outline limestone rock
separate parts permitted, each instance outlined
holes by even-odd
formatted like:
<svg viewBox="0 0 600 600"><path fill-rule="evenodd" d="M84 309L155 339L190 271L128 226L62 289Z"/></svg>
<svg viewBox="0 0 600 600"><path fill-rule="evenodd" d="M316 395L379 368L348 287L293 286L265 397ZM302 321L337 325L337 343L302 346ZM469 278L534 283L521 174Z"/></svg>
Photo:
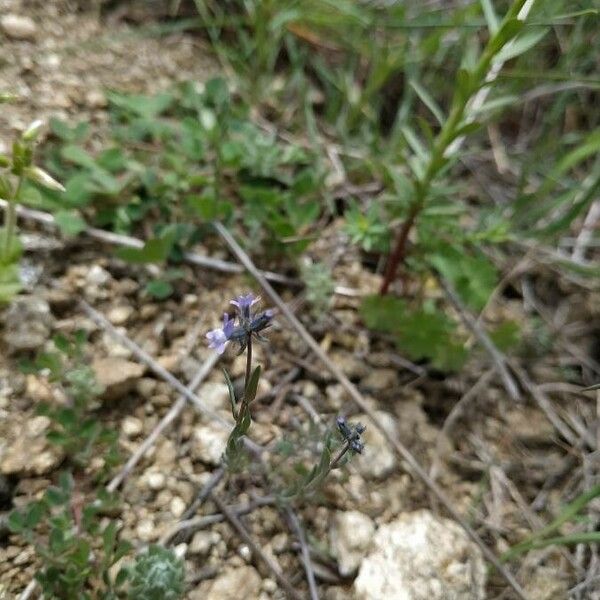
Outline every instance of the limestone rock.
<svg viewBox="0 0 600 600"><path fill-rule="evenodd" d="M35 38L37 33L37 27L34 21L30 17L13 14L5 14L0 20L0 27L5 34L12 39L21 40L31 40Z"/></svg>
<svg viewBox="0 0 600 600"><path fill-rule="evenodd" d="M358 576L354 583L354 589L358 600L470 600L485 600L486 567L479 548L470 541L464 531L453 521L435 516L427 509L401 515L392 522L380 527L373 538L372 549L362 562Z"/></svg>
<svg viewBox="0 0 600 600"><path fill-rule="evenodd" d="M335 515L330 533L330 544L334 555L338 559L339 571L342 576L349 576L358 568L370 545L375 531L375 525L369 516L357 511L349 511L345 512L339 512Z"/></svg>
<svg viewBox="0 0 600 600"><path fill-rule="evenodd" d="M256 600L259 594L261 583L261 578L255 569L250 566L243 566L226 571L217 577L206 596L206 600Z"/></svg>
<svg viewBox="0 0 600 600"><path fill-rule="evenodd" d="M38 349L46 342L50 335L53 319L48 302L39 296L16 296L4 316L4 340L12 351L29 351Z"/></svg>
<svg viewBox="0 0 600 600"><path fill-rule="evenodd" d="M360 473L367 479L380 479L386 476L396 467L397 459L393 450L381 431L369 422L367 415L360 415L352 419L352 422L361 422L368 426L362 437L365 447L364 452L360 455L355 457L353 461ZM397 437L398 431L396 421L392 415L384 411L375 411L378 418L385 428L393 437Z"/></svg>
<svg viewBox="0 0 600 600"><path fill-rule="evenodd" d="M54 470L62 462L63 455L57 447L50 444L45 437L51 421L45 416L30 417L18 415L12 415L0 425L0 474L4 475L37 476L46 474Z"/></svg>
<svg viewBox="0 0 600 600"><path fill-rule="evenodd" d="M127 394L135 385L144 373L145 367L137 363L131 362L121 358L114 357L96 359L91 363L98 383L104 390L102 395L104 399L111 400L115 400Z"/></svg>
<svg viewBox="0 0 600 600"><path fill-rule="evenodd" d="M193 458L208 464L216 466L220 465L222 455L225 450L228 437L227 431L217 426L202 425L196 428L192 439L191 452Z"/></svg>
<svg viewBox="0 0 600 600"><path fill-rule="evenodd" d="M367 376L362 381L360 385L371 390L374 392L388 392L396 390L398 386L398 375L395 369L388 368L372 369Z"/></svg>
<svg viewBox="0 0 600 600"><path fill-rule="evenodd" d="M225 383L211 382L206 382L200 389L199 395L202 402L209 408L214 411L225 410L230 410L228 387Z"/></svg>

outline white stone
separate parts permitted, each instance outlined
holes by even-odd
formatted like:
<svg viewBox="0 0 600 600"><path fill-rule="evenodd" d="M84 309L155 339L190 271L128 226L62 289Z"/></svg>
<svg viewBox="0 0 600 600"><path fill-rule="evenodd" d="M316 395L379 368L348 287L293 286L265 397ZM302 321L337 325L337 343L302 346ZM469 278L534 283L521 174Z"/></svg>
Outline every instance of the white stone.
<svg viewBox="0 0 600 600"><path fill-rule="evenodd" d="M211 426L205 425L195 428L192 442L191 451L193 458L200 460L205 463L217 466L221 464L221 458L226 447L228 436L228 431L215 425Z"/></svg>
<svg viewBox="0 0 600 600"><path fill-rule="evenodd" d="M35 38L37 31L37 27L34 21L30 17L13 14L5 14L0 20L0 26L6 35L14 39L23 40L31 40Z"/></svg>
<svg viewBox="0 0 600 600"><path fill-rule="evenodd" d="M86 280L88 284L96 285L98 286L105 285L111 278L111 274L99 265L93 265L89 270L86 275Z"/></svg>
<svg viewBox="0 0 600 600"><path fill-rule="evenodd" d="M179 518L184 513L186 509L186 505L183 499L175 495L170 502L170 506L169 507L171 512L175 518Z"/></svg>
<svg viewBox="0 0 600 600"><path fill-rule="evenodd" d="M153 521L149 519L143 519L137 524L136 531L137 537L143 542L148 542L153 541L157 537L156 532L155 526Z"/></svg>
<svg viewBox="0 0 600 600"><path fill-rule="evenodd" d="M185 558L188 549L188 545L185 543L181 543L179 544L172 549L174 553L177 558L181 559Z"/></svg>
<svg viewBox="0 0 600 600"><path fill-rule="evenodd" d="M115 357L110 357L106 358L98 358L93 361L91 365L96 377L97 383L104 389L103 398L110 400L116 400L128 393L142 376L145 370L144 366L139 364Z"/></svg>
<svg viewBox="0 0 600 600"><path fill-rule="evenodd" d="M134 438L140 435L143 431L143 424L141 420L135 417L129 416L122 421L121 428L124 434L129 438Z"/></svg>
<svg viewBox="0 0 600 600"><path fill-rule="evenodd" d="M4 341L12 351L36 350L46 342L50 336L50 331L54 320L48 302L39 296L24 296L15 297L3 316L4 334Z"/></svg>
<svg viewBox="0 0 600 600"><path fill-rule="evenodd" d="M193 537L188 550L190 555L207 555L212 547L220 541L220 536L218 533L209 531L198 531Z"/></svg>
<svg viewBox="0 0 600 600"><path fill-rule="evenodd" d="M226 571L217 577L206 596L206 600L256 600L259 595L261 583L261 578L255 569L250 566L243 566Z"/></svg>
<svg viewBox="0 0 600 600"><path fill-rule="evenodd" d="M166 483L166 476L162 472L156 471L151 471L146 474L144 479L145 479L147 485L151 490L158 491L164 488Z"/></svg>
<svg viewBox="0 0 600 600"><path fill-rule="evenodd" d="M337 512L334 517L332 526L330 530L330 543L332 551L338 561L339 571L342 576L349 576L358 568L370 545L375 531L375 525L369 516L357 511L348 511L346 512Z"/></svg>
<svg viewBox="0 0 600 600"><path fill-rule="evenodd" d="M364 477L368 479L382 479L393 471L397 463L396 455L382 432L370 422L366 415L359 415L351 419L351 423L360 422L368 426L362 436L365 447L363 453L354 459L353 463ZM399 435L395 418L389 413L382 411L375 411L376 415L386 431L394 438Z"/></svg>
<svg viewBox="0 0 600 600"><path fill-rule="evenodd" d="M414 512L402 514L395 521L381 526L374 535L371 552L363 559L354 587L357 600L463 600L485 600L486 567L479 548L471 542L464 531L453 521L435 516L428 509Z"/></svg>
<svg viewBox="0 0 600 600"><path fill-rule="evenodd" d="M124 325L129 320L132 315L134 311L133 307L128 305L122 305L120 306L116 306L112 308L108 311L107 316L108 320L114 325Z"/></svg>
<svg viewBox="0 0 600 600"><path fill-rule="evenodd" d="M227 385L225 383L211 382L207 382L200 388L199 396L202 402L209 408L214 411L223 410L230 410L229 394Z"/></svg>

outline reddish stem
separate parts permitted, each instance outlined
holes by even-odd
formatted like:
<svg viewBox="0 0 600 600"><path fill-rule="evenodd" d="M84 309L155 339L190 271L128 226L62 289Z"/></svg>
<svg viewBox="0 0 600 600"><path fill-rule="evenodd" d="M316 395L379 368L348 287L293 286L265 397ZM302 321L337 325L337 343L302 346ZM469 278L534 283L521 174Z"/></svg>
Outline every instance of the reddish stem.
<svg viewBox="0 0 600 600"><path fill-rule="evenodd" d="M390 285L394 281L399 264L404 261L407 250L407 245L409 234L416 220L417 215L420 211L420 204L414 204L411 209L406 219L403 223L397 235L394 248L388 259L383 279L380 290L380 295L385 295L388 291Z"/></svg>

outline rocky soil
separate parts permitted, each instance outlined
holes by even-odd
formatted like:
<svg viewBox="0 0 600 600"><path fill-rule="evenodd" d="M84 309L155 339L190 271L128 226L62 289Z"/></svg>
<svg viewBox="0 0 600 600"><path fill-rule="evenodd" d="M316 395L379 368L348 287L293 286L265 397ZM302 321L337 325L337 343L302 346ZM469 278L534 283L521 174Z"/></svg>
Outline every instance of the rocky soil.
<svg viewBox="0 0 600 600"><path fill-rule="evenodd" d="M35 414L38 402L61 402L61 390L42 376L20 374L19 360L48 345L51 335L84 329L90 334L89 359L104 390L98 417L119 432L119 446L125 458L134 452L178 398L177 392L142 364L132 352L82 313L77 300L83 298L184 384L190 381L210 355L203 334L216 324L229 299L254 286L246 277L223 275L188 266L174 298L161 303L151 300L143 289L149 272L111 258L112 250L88 239L64 240L25 221L21 228L32 237L25 263L31 274L28 290L3 312L0 360L0 512L28 502L55 480L63 457L44 440L49 420ZM484 356L473 360L460 375L436 379L399 357L391 343L364 330L357 312L358 298L338 296L322 322L310 324L322 347L366 397L391 434L398 437L435 476L449 499L498 553L523 537L533 526L523 510L543 487L547 505L554 509L561 496L549 481L562 481L569 456L556 442L557 434L536 404L527 400L515 405L494 376L482 387L452 430L441 431L452 407L489 367ZM313 557L321 596L326 600L475 600L511 597L500 577L487 571L480 552L457 525L446 518L419 479L396 456L379 430L370 425L365 435L366 451L345 473L335 473L318 502L298 510L315 553ZM3 107L0 117L0 147L33 118L62 117L104 123L105 88L143 92L165 88L177 80L206 78L215 68L198 38L182 34L148 38L122 19L100 20L94 10L80 10L76 3L0 0L0 88L19 92L22 102ZM189 406L128 477L122 489L121 534L139 548L167 537L219 464L228 431ZM356 410L338 382L327 373L281 317L277 318L266 347L258 347L256 359L264 369L252 437L262 445L304 434L341 413L369 424ZM178 540L175 551L185 559L189 600L266 600L286 597L271 574L224 520L216 520ZM306 596L307 589L295 539L275 506L261 506L247 514L243 521L266 553L276 557L289 580ZM559 553L548 552L523 564L517 575L533 599L548 600L566 597L570 573ZM0 527L0 597L16 597L31 580L36 567L34 551ZM341 258L334 273L338 283L363 291L373 289L378 277L362 267L350 251ZM217 367L197 393L210 409L229 420L227 389ZM265 492L251 476L218 487L229 503L246 503ZM243 361L227 353L223 360L235 379L243 376ZM340 235L334 224L319 242L323 252L339 243ZM201 507L200 515L220 514L210 500ZM521 304L505 301L518 318L523 318ZM282 289L285 300L293 301L294 292Z"/></svg>

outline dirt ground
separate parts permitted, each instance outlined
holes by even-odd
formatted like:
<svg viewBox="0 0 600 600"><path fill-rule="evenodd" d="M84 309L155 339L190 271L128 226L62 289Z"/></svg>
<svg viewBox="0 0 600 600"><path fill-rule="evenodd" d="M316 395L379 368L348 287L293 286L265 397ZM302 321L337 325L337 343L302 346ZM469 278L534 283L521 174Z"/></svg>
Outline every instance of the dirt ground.
<svg viewBox="0 0 600 600"><path fill-rule="evenodd" d="M564 309L558 318L554 306L546 303L551 329L564 328L556 354L538 361L533 354L526 367L538 398L525 390L519 403L509 399L485 354L472 360L459 375L436 378L404 360L386 338L370 334L363 326L357 311L359 298L338 295L321 324L304 317L323 348L365 396L371 407L384 415L393 431L437 480L446 495L497 554L541 524L537 515L543 506L550 515L580 488L583 468L595 469L582 448L567 447L544 412L545 398L565 420L570 413L586 431L594 417L594 402L572 394L572 387L558 379L559 370L577 363L583 353L598 368L588 351L594 332L581 329L582 321L597 319L597 296L553 279L552 272L538 265L530 272L533 295ZM77 298L83 298L183 383L189 382L210 355L203 334L216 324L229 299L256 285L243 275L224 275L188 265L174 297L162 303L152 301L143 290L149 271L114 259L110 248L83 236L66 242L54 231L23 220L21 230L37 236L38 244L30 245L25 260L33 272L29 293L50 307L46 317L4 314L5 342L10 323L18 322L12 335L34 335L26 327L35 321L42 338L83 328L90 333L90 360L98 364L99 377L111 378L102 368L124 374L98 412L118 432L122 454L131 455L179 397L177 392L139 362L133 354L81 311ZM183 80L203 81L218 70L201 38L183 33L149 37L137 12L107 12L99 19L98 8L67 1L0 0L0 12L31 16L36 29L21 40L0 32L0 90L15 91L21 101L3 106L0 116L0 150L34 118L87 120L100 127L107 120L104 90L157 91ZM189 405L123 484L122 535L140 546L166 538L196 494L218 466L226 433ZM301 508L303 523L321 551L315 559L320 588L325 599L352 598L352 577L343 577L327 547L335 514L358 510L379 526L417 508L440 509L421 481L394 455L379 432L369 427L366 439L368 453L352 465L347 475L335 474L318 505ZM256 442L267 445L333 419L339 412L363 421L337 381L328 374L282 318L277 318L267 347L258 347L256 360L265 368L253 435ZM0 510L24 504L52 483L62 459L44 442L45 423L35 416L35 405L59 394L40 376L19 374L18 357L7 342L0 356L0 473L11 487L10 499L0 504ZM219 598L215 581L231 572L245 573L246 582L258 580L253 597L234 589L222 598L285 598L270 574L224 521L210 524L178 540L177 550L185 555L190 599ZM586 556L575 566L560 551L546 550L528 554L516 574L533 599L565 598L577 570L585 569ZM285 573L304 594L306 587L294 540L275 506L254 507L244 522L266 552L276 557ZM30 583L36 567L34 551L15 536L0 535L0 597L14 598ZM334 272L337 283L363 292L378 279L350 251L340 257ZM222 374L216 367L198 393L214 411L229 419ZM228 503L244 503L265 492L249 473L220 489ZM508 313L527 328L528 316L524 303L507 295L489 313ZM325 230L314 252L334 252L341 237L335 223ZM512 597L500 576L489 574L486 597ZM243 376L243 360L228 355L224 359L234 378ZM209 515L219 511L208 501L199 514ZM281 289L284 300L293 301L296 291Z"/></svg>

